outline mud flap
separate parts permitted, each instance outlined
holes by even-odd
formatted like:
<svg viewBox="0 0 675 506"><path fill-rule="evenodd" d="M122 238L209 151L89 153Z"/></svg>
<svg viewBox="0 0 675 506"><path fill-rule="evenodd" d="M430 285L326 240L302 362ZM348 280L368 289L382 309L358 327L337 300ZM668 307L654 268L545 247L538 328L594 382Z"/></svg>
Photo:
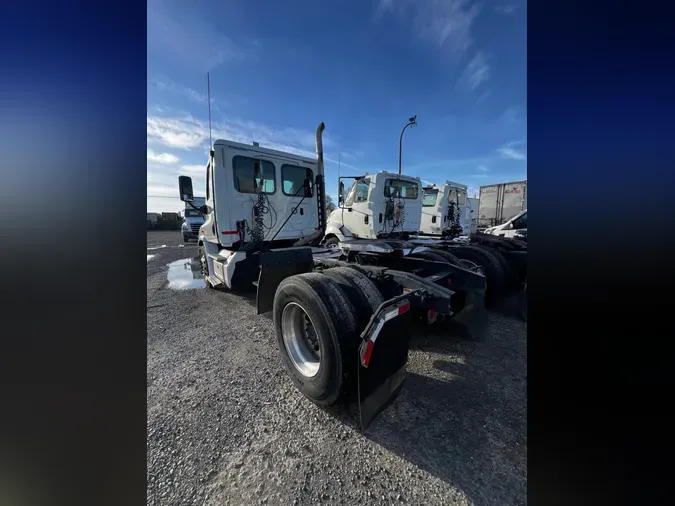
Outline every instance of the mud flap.
<svg viewBox="0 0 675 506"><path fill-rule="evenodd" d="M463 326L468 335L475 339L480 340L484 338L488 324L488 312L486 308L484 294L477 291L468 291L465 306L461 311L452 316L452 323Z"/></svg>
<svg viewBox="0 0 675 506"><path fill-rule="evenodd" d="M519 314L524 321L527 322L527 294L526 290L527 286L527 283L525 283L522 290L519 294L519 298L518 303Z"/></svg>
<svg viewBox="0 0 675 506"><path fill-rule="evenodd" d="M402 388L406 374L410 336L409 329L409 321L412 311L384 323L376 342L371 351L368 367L363 367L362 358L367 342L363 341L358 368L358 395L360 420L362 431L366 430L373 420L396 399Z"/></svg>

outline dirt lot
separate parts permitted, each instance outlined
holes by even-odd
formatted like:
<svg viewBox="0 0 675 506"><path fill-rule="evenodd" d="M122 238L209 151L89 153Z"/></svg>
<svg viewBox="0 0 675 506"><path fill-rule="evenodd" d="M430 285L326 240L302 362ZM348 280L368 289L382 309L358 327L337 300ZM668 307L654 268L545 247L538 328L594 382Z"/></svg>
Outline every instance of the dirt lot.
<svg viewBox="0 0 675 506"><path fill-rule="evenodd" d="M488 332L481 340L453 336L445 326L434 334L415 326L405 387L396 401L362 436L350 412L327 412L315 406L295 390L282 367L269 316L256 316L254 298L207 289L191 274L189 259L198 253L194 242L184 245L179 232L148 232L147 311L148 505L277 505L314 504L517 505L526 503L526 323L500 313L490 313Z"/></svg>

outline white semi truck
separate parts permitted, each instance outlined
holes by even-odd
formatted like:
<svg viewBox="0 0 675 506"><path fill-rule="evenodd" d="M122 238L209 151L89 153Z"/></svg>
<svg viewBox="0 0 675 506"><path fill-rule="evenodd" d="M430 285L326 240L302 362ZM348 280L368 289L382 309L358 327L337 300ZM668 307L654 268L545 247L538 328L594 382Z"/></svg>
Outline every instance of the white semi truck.
<svg viewBox="0 0 675 506"><path fill-rule="evenodd" d="M338 207L329 214L324 240L325 246L334 247L344 240L353 238L368 239L388 238L405 239L419 231L422 217L421 208L422 200L420 179L382 171L377 173L353 177L340 177L338 184ZM345 196L344 179L354 181Z"/></svg>
<svg viewBox="0 0 675 506"><path fill-rule="evenodd" d="M357 239L346 237L337 248L317 248L327 229L322 141L323 123L316 129L317 160L252 145L217 139L211 146L206 167L206 202L198 209L206 218L198 235L199 257L207 286L232 288L236 286L255 288L257 314L272 313L278 347L287 373L299 391L320 407L358 399L362 427L366 427L399 393L405 377L410 331L407 324L413 311L432 311L446 315L468 326L476 335L487 322L484 303L486 280L482 274L448 262L425 258L428 249L390 238ZM418 199L413 186L418 180L383 174L383 185L373 185L383 193L382 208L361 213L379 224L391 223L396 235L410 217L407 203ZM191 178L179 176L180 199L193 206L194 198Z"/></svg>
<svg viewBox="0 0 675 506"><path fill-rule="evenodd" d="M204 217L199 210L194 208L201 208L205 203L205 197L194 197L194 202L185 204L184 215L183 221L181 227L181 231L184 242L188 242L191 238L197 240L199 235L199 231L204 222Z"/></svg>
<svg viewBox="0 0 675 506"><path fill-rule="evenodd" d="M468 236L471 232L471 210L467 195L468 186L450 181L446 181L443 185L429 185L423 189L422 214L422 221L420 231L421 235L448 237Z"/></svg>

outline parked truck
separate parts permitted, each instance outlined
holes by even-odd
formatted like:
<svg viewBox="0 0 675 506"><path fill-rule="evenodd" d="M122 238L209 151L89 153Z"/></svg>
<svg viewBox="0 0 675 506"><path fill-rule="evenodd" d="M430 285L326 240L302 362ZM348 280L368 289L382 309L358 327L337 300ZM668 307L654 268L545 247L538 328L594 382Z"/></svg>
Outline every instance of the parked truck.
<svg viewBox="0 0 675 506"><path fill-rule="evenodd" d="M386 238L406 239L412 234L417 234L420 228L422 219L422 208L421 179L382 171L377 173L342 177L338 179L338 207L329 214L324 240L326 247L336 247L339 243L351 238L370 239ZM345 180L352 180L351 186L345 196Z"/></svg>
<svg viewBox="0 0 675 506"><path fill-rule="evenodd" d="M183 241L187 243L191 239L197 240L199 235L199 231L204 222L204 217L199 210L205 203L205 197L194 197L194 201L190 204L186 203L185 206L183 221L181 226L181 230Z"/></svg>
<svg viewBox="0 0 675 506"><path fill-rule="evenodd" d="M443 185L431 185L423 188L422 217L421 227L419 231L421 235L448 237L468 236L471 232L471 210L467 195L468 186L450 181L446 181Z"/></svg>
<svg viewBox="0 0 675 506"><path fill-rule="evenodd" d="M319 407L358 399L361 424L364 429L399 393L405 377L410 331L407 327L412 310L435 311L449 315L478 333L487 320L484 309L485 276L461 266L423 257L426 248L417 248L391 235L367 239L347 237L336 248L318 247L327 229L322 141L323 123L316 130L317 160L265 148L218 139L212 144L206 169L206 203L197 209L206 217L198 238L200 264L208 287L255 286L257 314L272 313L277 343L286 371L298 390ZM396 203L414 195L412 185L418 181L384 174L382 178L383 196L394 201L379 210L362 214L379 223L393 222L395 235L405 219L407 203L396 210ZM188 176L179 176L180 199L194 206L192 182Z"/></svg>
<svg viewBox="0 0 675 506"><path fill-rule="evenodd" d="M394 239L399 241L399 247L412 257L418 257L452 264L486 276L487 285L486 296L490 304L521 289L526 275L526 249L521 243L479 235L473 236L461 236L461 213L468 217L466 198L466 186L449 182L441 188L427 187L437 199L433 206L448 217L440 234L433 238L418 234L424 214L423 199L420 194L421 182L419 178L406 175L382 172L375 174L338 178L338 207L330 214L323 245L347 251L346 241L350 249L358 240L371 239ZM435 322L439 316L435 310L421 316L431 323ZM354 180L346 195L344 179ZM439 199L452 204L447 207L438 204ZM437 221L443 225L442 219L434 211ZM463 225L470 227L467 219Z"/></svg>
<svg viewBox="0 0 675 506"><path fill-rule="evenodd" d="M504 224L507 221L519 213L527 209L527 181L517 181L519 182L504 183L495 185L481 186L479 194L478 231Z"/></svg>

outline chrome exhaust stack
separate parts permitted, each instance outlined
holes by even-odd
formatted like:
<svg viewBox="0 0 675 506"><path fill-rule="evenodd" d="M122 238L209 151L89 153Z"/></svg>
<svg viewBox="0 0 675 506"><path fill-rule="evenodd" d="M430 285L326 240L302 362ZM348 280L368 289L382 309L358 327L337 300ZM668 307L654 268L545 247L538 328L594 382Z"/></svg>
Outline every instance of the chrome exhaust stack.
<svg viewBox="0 0 675 506"><path fill-rule="evenodd" d="M317 128L315 138L317 162L317 171L315 188L317 200L318 212L320 217L320 221L318 230L310 235L295 242L293 246L303 246L322 239L326 228L326 203L325 194L324 171L324 163L322 135L326 125L322 121Z"/></svg>

